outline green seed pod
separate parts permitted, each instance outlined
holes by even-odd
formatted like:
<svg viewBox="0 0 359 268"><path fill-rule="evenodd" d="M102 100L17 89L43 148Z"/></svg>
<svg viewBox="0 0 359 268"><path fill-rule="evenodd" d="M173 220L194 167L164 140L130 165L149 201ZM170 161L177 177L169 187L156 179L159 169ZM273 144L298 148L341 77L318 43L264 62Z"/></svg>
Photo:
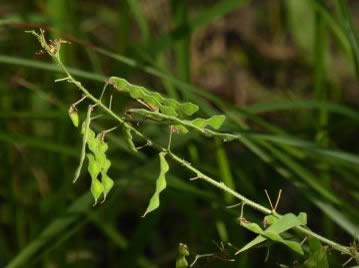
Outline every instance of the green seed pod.
<svg viewBox="0 0 359 268"><path fill-rule="evenodd" d="M73 106L71 105L68 111L68 113L72 122L75 127L78 127L79 123L79 116L77 112L77 109Z"/></svg>
<svg viewBox="0 0 359 268"><path fill-rule="evenodd" d="M183 268L188 267L188 263L186 259L186 256L189 256L189 253L187 245L183 244L184 243L179 243L178 250L178 255L176 261L176 268Z"/></svg>
<svg viewBox="0 0 359 268"><path fill-rule="evenodd" d="M169 171L169 166L165 158L166 153L165 152L161 152L160 154L159 152L160 164L160 173L156 181L156 188L154 193L150 200L147 208L143 216L141 217L144 217L149 213L157 209L160 205L160 193L164 190L165 190L167 186L165 174Z"/></svg>
<svg viewBox="0 0 359 268"><path fill-rule="evenodd" d="M88 171L89 172L92 179L92 180L96 179L99 174L101 171L101 167L95 159L93 155L91 154L87 154L88 160L89 160Z"/></svg>
<svg viewBox="0 0 359 268"><path fill-rule="evenodd" d="M99 149L99 153L104 154L106 154L104 153L108 150L108 146L104 141L100 140L100 143L98 149Z"/></svg>
<svg viewBox="0 0 359 268"><path fill-rule="evenodd" d="M95 153L94 151L96 160L101 167L103 169L106 163L107 159L106 155L105 153L108 148L108 146L105 142L100 140L97 147L97 151ZM97 137L96 139L98 140Z"/></svg>
<svg viewBox="0 0 359 268"><path fill-rule="evenodd" d="M93 196L95 200L95 201L93 205L94 206L96 205L99 198L104 191L104 187L101 182L97 179L93 179L91 182L91 189L90 189Z"/></svg>
<svg viewBox="0 0 359 268"><path fill-rule="evenodd" d="M100 153L101 141L101 140L97 138L90 138L89 136L88 143L88 147L90 150L95 156L97 159L97 155Z"/></svg>
<svg viewBox="0 0 359 268"><path fill-rule="evenodd" d="M178 250L178 254L182 256L188 256L189 254L188 248L187 245L183 244L184 243L179 243Z"/></svg>
<svg viewBox="0 0 359 268"><path fill-rule="evenodd" d="M107 195L110 191L114 184L113 180L108 176L104 174L102 174L102 180L101 178L102 182L103 190L103 195L104 195L102 203L103 202L104 202L107 196Z"/></svg>
<svg viewBox="0 0 359 268"><path fill-rule="evenodd" d="M133 138L131 133L131 129L127 127L124 127L124 132L127 139L127 142L129 146L129 149L134 152L137 152L137 149L133 141Z"/></svg>
<svg viewBox="0 0 359 268"><path fill-rule="evenodd" d="M101 170L101 166L97 163L93 155L91 154L87 154L89 162L88 170L90 174L91 178L91 192L95 200L94 206L96 205L99 198L104 191L104 187L101 182L97 178Z"/></svg>
<svg viewBox="0 0 359 268"><path fill-rule="evenodd" d="M107 174L108 171L111 165L111 161L106 158L102 166L102 174Z"/></svg>

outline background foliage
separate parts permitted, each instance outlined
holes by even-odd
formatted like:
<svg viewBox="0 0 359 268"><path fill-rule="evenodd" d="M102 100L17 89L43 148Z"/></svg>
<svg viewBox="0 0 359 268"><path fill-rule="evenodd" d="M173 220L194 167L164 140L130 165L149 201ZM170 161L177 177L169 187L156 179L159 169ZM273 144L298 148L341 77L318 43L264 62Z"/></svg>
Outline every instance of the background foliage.
<svg viewBox="0 0 359 268"><path fill-rule="evenodd" d="M26 1L16 0L0 2L0 155L1 159L0 178L0 266L22 267L174 267L179 243L185 243L193 254L216 253L210 257L198 260L197 267L277 267L281 264L292 266L304 262L304 258L277 244L273 246L266 261L266 247L252 249L235 257L236 262L228 262L234 251L226 243L224 249L215 245L229 242L238 249L255 237L236 221L240 208L226 209L236 200L203 182L189 181L191 174L169 160L171 170L166 174L168 187L161 195L161 207L142 219L160 169L157 152L147 147L134 154L127 146L125 136L118 130L105 136L110 146L107 155L113 164L109 173L116 183L104 204L93 207L89 190L90 176L84 171L76 185L71 184L81 151L81 135L72 125L67 113L69 105L81 96L71 84L53 82L63 76L47 57L35 54L40 45L24 31L43 27L51 39L62 38L72 43L63 46L62 58L73 74L94 94L100 95L104 79L115 75L182 101L190 101L200 106L202 118L223 112L227 116L223 131L243 134L240 143L225 143L217 139L208 139L194 133L174 136L171 148L197 168L261 204L268 206L264 188L274 200L279 189L284 189L278 209L280 213L305 211L308 215L308 227L326 237L349 246L359 232L358 206L359 202L358 112L359 44L357 36L357 1L333 0L272 0L170 1L161 0L85 1L53 0ZM144 121L137 127L165 147L168 141L167 127ZM120 113L136 106L130 98L114 93L113 109ZM339 267L348 258L328 249L330 267ZM93 126L97 131L112 127L114 122L105 117L94 121ZM263 216L246 207L244 212L247 218L260 223ZM82 120L87 115L84 104L79 110Z"/></svg>

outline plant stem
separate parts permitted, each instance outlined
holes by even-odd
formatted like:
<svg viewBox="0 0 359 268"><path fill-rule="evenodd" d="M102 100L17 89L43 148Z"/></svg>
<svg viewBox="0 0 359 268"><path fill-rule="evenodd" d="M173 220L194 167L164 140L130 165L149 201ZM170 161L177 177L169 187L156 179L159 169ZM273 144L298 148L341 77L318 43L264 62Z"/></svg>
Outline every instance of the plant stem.
<svg viewBox="0 0 359 268"><path fill-rule="evenodd" d="M279 218L281 217L281 215L249 199L228 187L223 182L219 182L204 174L197 169L193 167L190 163L180 158L176 155L171 152L168 153L172 158L183 166L195 173L198 178L203 180L230 194L243 202L247 205L267 215L271 214ZM348 247L341 245L318 234L304 227L299 226L299 227L294 228L298 231L308 236L315 238L319 240L323 243L328 245L344 254L350 255L350 251Z"/></svg>
<svg viewBox="0 0 359 268"><path fill-rule="evenodd" d="M188 162L182 159L173 153L169 151L169 155L177 162L191 171L194 172L199 179L202 179L216 187L230 194L243 202L247 205L265 214L272 214L271 210L249 199L235 191L227 186L222 182L219 182L213 179L200 171L194 167Z"/></svg>
<svg viewBox="0 0 359 268"><path fill-rule="evenodd" d="M129 124L122 118L116 114L99 99L92 95L79 81L75 80L61 61L59 54L60 45L64 42L59 41L57 49L54 53L52 50L52 46L47 44L42 31L39 35L34 31L29 32L36 36L42 46L66 75L68 77L60 80L66 80L79 88L86 97L92 100L94 104L98 106L117 121L123 124L137 135L145 140L151 146L161 151L167 152L172 159L194 173L198 179L202 179L208 183L235 197L245 204L262 213L267 215L271 214L279 218L282 216L276 212L265 207L249 199L227 186L223 182L219 182L205 174L191 165L191 164L170 151L169 148L165 148L159 145L154 143L147 137L131 125ZM326 238L308 229L308 228L299 226L294 229L305 235L317 239L323 243L344 254L348 255L352 255L350 247L344 246ZM193 124L188 123L186 126L193 128L208 136L220 136L221 138L231 140L238 139L238 135L217 132L210 130L204 130L201 128L194 127ZM174 117L167 116L160 113L156 113L156 117L162 117L176 123L182 123L184 122ZM147 113L153 115L154 112L143 110Z"/></svg>

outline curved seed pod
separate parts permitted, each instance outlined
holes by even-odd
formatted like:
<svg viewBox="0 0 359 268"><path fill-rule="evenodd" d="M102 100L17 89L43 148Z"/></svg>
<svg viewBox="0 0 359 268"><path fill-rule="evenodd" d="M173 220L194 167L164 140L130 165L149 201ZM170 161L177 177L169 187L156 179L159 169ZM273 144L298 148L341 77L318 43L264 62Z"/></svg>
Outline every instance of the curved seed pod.
<svg viewBox="0 0 359 268"><path fill-rule="evenodd" d="M105 166L107 158L105 152L107 151L108 147L108 145L103 141L98 138L94 138L91 143L89 140L88 146L89 144L89 149L92 151L95 156L95 158L100 167L102 168Z"/></svg>
<svg viewBox="0 0 359 268"><path fill-rule="evenodd" d="M143 216L141 217L144 217L149 213L153 211L159 207L160 203L159 195L166 187L166 181L165 174L168 172L169 168L168 164L165 158L166 153L165 152L161 152L160 154L159 152L160 164L160 173L158 178L157 178L155 191L152 197L151 198L147 208Z"/></svg>
<svg viewBox="0 0 359 268"><path fill-rule="evenodd" d="M102 192L103 194L103 203L106 199L107 195L113 186L114 184L113 180L107 175L107 173L112 163L107 159L106 154L107 149L108 151L108 145L98 137L96 138L92 137L88 142L88 146L90 150L94 155L89 154L89 171L92 177L92 181L91 192L93 193L95 200L95 205ZM100 172L101 174L101 183L97 178ZM97 192L95 194L94 192L97 188ZM99 182L100 183L102 187L99 186Z"/></svg>
<svg viewBox="0 0 359 268"><path fill-rule="evenodd" d="M94 206L96 205L99 198L104 191L104 187L97 177L101 171L101 167L96 161L93 155L91 154L87 154L87 155L89 162L88 170L90 174L91 178L91 192L95 200Z"/></svg>
<svg viewBox="0 0 359 268"><path fill-rule="evenodd" d="M99 145L98 146L98 153L103 154L105 154L108 149L108 147L107 143L100 139L98 134L98 137L96 139L100 141Z"/></svg>
<svg viewBox="0 0 359 268"><path fill-rule="evenodd" d="M194 125L199 127L204 128L208 126L210 126L214 129L218 130L222 125L225 119L225 116L223 115L215 115L207 119L198 118L191 121L188 122L190 122Z"/></svg>
<svg viewBox="0 0 359 268"><path fill-rule="evenodd" d="M193 104L189 102L185 102L187 103L182 103L181 106L181 110L185 115L190 116L195 113L199 110L199 107L198 106Z"/></svg>
<svg viewBox="0 0 359 268"><path fill-rule="evenodd" d="M113 180L107 175L102 175L101 181L103 188L103 195L104 195L102 203L106 200L107 195L110 191L112 188L114 184Z"/></svg>
<svg viewBox="0 0 359 268"><path fill-rule="evenodd" d="M166 106L164 105L160 105L159 109L161 112L161 113L171 116L176 116L178 115L176 111L173 107Z"/></svg>
<svg viewBox="0 0 359 268"><path fill-rule="evenodd" d="M80 175L84 160L85 160L86 150L87 141L90 139L93 139L95 136L95 134L90 128L91 114L92 110L91 106L89 106L87 114L86 119L82 124L81 129L81 133L83 136L81 153L80 157L80 161L77 169L76 170L73 182L74 183L76 182Z"/></svg>
<svg viewBox="0 0 359 268"><path fill-rule="evenodd" d="M94 207L97 203L99 198L104 191L104 188L101 182L97 179L93 179L91 182L91 186L90 190L93 196L95 201L93 205Z"/></svg>
<svg viewBox="0 0 359 268"><path fill-rule="evenodd" d="M133 138L131 133L131 129L127 127L124 124L124 131L127 141L128 144L131 151L136 152L138 151L133 141Z"/></svg>
<svg viewBox="0 0 359 268"><path fill-rule="evenodd" d="M151 95L147 94L143 94L143 97L140 99L142 99L147 103L154 107L154 108L158 108L158 110L161 106L161 103L156 99L158 98L156 98Z"/></svg>
<svg viewBox="0 0 359 268"><path fill-rule="evenodd" d="M89 160L88 171L90 173L91 179L97 179L97 178L101 171L101 167L95 159L93 155L91 154L87 154L88 160Z"/></svg>
<svg viewBox="0 0 359 268"><path fill-rule="evenodd" d="M101 177L101 181L104 189L103 193L104 195L102 203L106 200L107 195L110 191L112 188L114 184L113 180L107 175L107 173L111 165L111 161L106 158L102 166Z"/></svg>
<svg viewBox="0 0 359 268"><path fill-rule="evenodd" d="M88 146L89 150L95 155L95 158L99 153L100 152L101 140L97 138L93 138L89 137L88 142Z"/></svg>
<svg viewBox="0 0 359 268"><path fill-rule="evenodd" d="M207 119L199 118L192 120L184 120L177 117L171 116L166 115L162 113L153 112L148 110L143 109L139 109L133 108L128 111L138 116L139 116L157 121L175 125L180 131L180 132L184 133L188 132L188 129L193 129L200 132L205 135L210 137L215 136L222 137L223 139L223 134L219 132L216 132L208 128L208 126L214 129L219 129L222 125L225 119L225 115L215 115ZM235 138L234 136L230 137L230 135L225 135L226 141L231 140ZM177 126L184 126L181 128Z"/></svg>
<svg viewBox="0 0 359 268"><path fill-rule="evenodd" d="M75 127L78 127L79 123L79 116L75 107L71 105L68 111L68 113L72 122Z"/></svg>
<svg viewBox="0 0 359 268"><path fill-rule="evenodd" d="M106 158L102 166L102 169L101 173L103 174L107 174L108 171L111 165L111 161Z"/></svg>
<svg viewBox="0 0 359 268"><path fill-rule="evenodd" d="M151 91L143 87L137 86L130 83L124 79L117 77L110 77L108 83L114 86L119 91L128 93L132 99L140 99L151 105L152 107L161 111L161 113L171 116L182 116L180 117L190 116L198 111L199 107L196 105L188 102L186 103L181 103L173 99L164 97L160 93Z"/></svg>

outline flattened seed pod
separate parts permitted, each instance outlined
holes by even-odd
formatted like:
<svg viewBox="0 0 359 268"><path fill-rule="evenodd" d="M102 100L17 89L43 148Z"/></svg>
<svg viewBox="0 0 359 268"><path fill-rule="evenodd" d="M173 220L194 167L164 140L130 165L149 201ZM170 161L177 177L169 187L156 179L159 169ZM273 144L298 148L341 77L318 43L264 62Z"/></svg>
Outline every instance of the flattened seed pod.
<svg viewBox="0 0 359 268"><path fill-rule="evenodd" d="M77 109L71 105L68 111L69 116L72 122L75 127L78 127L79 123L79 116L77 112Z"/></svg>

